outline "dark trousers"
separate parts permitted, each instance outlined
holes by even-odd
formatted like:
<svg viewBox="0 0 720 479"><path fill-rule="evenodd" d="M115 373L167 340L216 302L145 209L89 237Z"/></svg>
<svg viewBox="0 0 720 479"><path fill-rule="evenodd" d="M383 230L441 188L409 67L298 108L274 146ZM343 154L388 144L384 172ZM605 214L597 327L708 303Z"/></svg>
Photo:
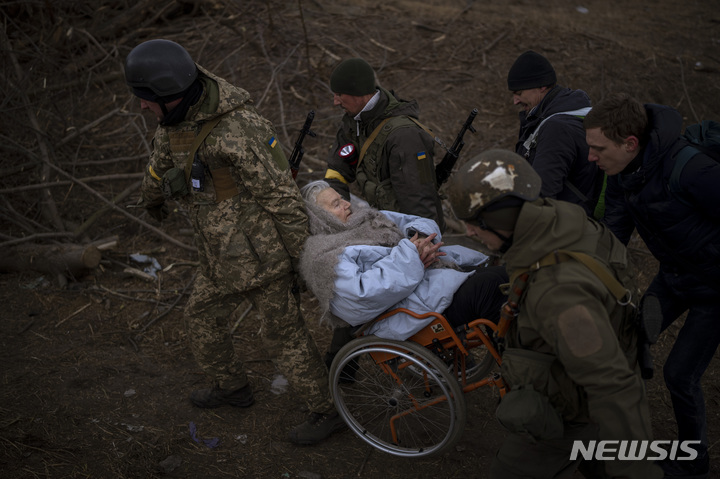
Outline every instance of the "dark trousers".
<svg viewBox="0 0 720 479"><path fill-rule="evenodd" d="M503 266L478 267L475 273L466 280L456 292L451 303L443 314L454 327L467 323L475 319L482 318L488 319L496 323L499 321L501 308L507 297L500 292L500 285L508 282L509 278Z"/></svg>
<svg viewBox="0 0 720 479"><path fill-rule="evenodd" d="M663 331L688 310L688 315L666 360L663 372L666 385L670 393L677 424L679 440L701 440L701 445L697 448L701 457L707 451L707 431L705 402L701 386L701 379L720 343L720 292L707 285L702 278L689 274L671 272L661 266L660 270L645 293L655 295L659 298L663 315Z"/></svg>

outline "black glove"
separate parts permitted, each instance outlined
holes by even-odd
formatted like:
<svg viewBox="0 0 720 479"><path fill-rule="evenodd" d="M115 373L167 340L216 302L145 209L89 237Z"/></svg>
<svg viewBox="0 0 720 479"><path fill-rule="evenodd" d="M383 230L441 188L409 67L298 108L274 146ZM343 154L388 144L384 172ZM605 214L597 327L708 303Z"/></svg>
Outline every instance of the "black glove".
<svg viewBox="0 0 720 479"><path fill-rule="evenodd" d="M167 206L163 203L153 206L146 207L147 213L159 222L161 222L166 218L167 218L169 214L169 210Z"/></svg>

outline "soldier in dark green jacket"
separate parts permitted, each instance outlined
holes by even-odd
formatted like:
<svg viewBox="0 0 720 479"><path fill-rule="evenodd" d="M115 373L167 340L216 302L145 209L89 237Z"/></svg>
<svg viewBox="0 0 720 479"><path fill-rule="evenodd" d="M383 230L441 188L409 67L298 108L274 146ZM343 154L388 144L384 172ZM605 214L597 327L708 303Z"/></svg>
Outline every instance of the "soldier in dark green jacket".
<svg viewBox="0 0 720 479"><path fill-rule="evenodd" d="M127 57L125 65L126 80L143 107L154 112L159 122L153 142L153 149L142 185L142 205L160 221L167 213L166 200L173 199L183 205L193 226L201 268L186 308L187 333L194 356L212 384L211 388L194 391L189 398L198 407L210 408L226 405L246 407L254 403L254 396L242 361L234 349L227 321L236 308L246 300L250 301L258 313L265 346L277 356L277 364L312 413L309 420L290 432L292 442L307 444L318 442L343 426L332 403L327 382L327 370L300 313L297 293L293 293L300 250L308 234L308 221L297 185L293 181L273 126L253 108L249 94L198 66L182 46L167 40L150 40L135 47Z"/></svg>
<svg viewBox="0 0 720 479"><path fill-rule="evenodd" d="M583 456L571 457L575 440L589 447L591 441L650 441L652 437L646 394L637 363L637 325L633 301L637 299L626 249L607 228L587 217L583 209L577 205L552 199L539 199L541 184L539 176L523 158L509 151L490 150L466 163L449 181L450 201L457 216L466 221L468 233L503 258L511 281L508 306L516 304L502 353L502 374L511 389L500 402L496 416L510 433L494 459L490 475L494 478L542 478L571 477L577 468L587 477L616 477L646 479L662 477L662 471L650 460L632 460L582 461ZM613 279L602 280L589 266L600 268Z"/></svg>
<svg viewBox="0 0 720 479"><path fill-rule="evenodd" d="M416 101L404 101L397 98L389 91L376 86L374 69L364 60L359 58L351 58L340 63L331 74L330 87L334 94L333 104L346 111L329 158L325 178L344 198L349 200L349 184L357 182L362 196L372 207L415 215L435 220L444 232L445 225L441 202L437 191L434 162L434 136L417 122L419 108Z"/></svg>

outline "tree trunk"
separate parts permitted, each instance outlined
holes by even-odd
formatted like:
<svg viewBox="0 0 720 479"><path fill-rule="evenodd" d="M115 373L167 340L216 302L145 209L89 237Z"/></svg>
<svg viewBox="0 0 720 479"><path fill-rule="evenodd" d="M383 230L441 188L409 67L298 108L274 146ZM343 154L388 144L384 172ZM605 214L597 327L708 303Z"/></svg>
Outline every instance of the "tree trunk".
<svg viewBox="0 0 720 479"><path fill-rule="evenodd" d="M82 276L99 265L101 258L101 253L96 246L92 245L87 246L71 244L61 245L22 245L8 251L3 258L0 258L0 272L11 272L31 270L44 273L74 277Z"/></svg>

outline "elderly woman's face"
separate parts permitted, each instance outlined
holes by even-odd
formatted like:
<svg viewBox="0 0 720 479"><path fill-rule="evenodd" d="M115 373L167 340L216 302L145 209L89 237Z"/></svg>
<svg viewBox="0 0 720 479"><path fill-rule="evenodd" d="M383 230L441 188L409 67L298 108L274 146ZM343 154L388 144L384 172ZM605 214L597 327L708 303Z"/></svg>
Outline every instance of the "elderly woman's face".
<svg viewBox="0 0 720 479"><path fill-rule="evenodd" d="M326 188L317 195L316 201L317 205L337 217L342 223L346 223L350 215L352 214L350 202L343 199L340 194L336 192L333 188Z"/></svg>

